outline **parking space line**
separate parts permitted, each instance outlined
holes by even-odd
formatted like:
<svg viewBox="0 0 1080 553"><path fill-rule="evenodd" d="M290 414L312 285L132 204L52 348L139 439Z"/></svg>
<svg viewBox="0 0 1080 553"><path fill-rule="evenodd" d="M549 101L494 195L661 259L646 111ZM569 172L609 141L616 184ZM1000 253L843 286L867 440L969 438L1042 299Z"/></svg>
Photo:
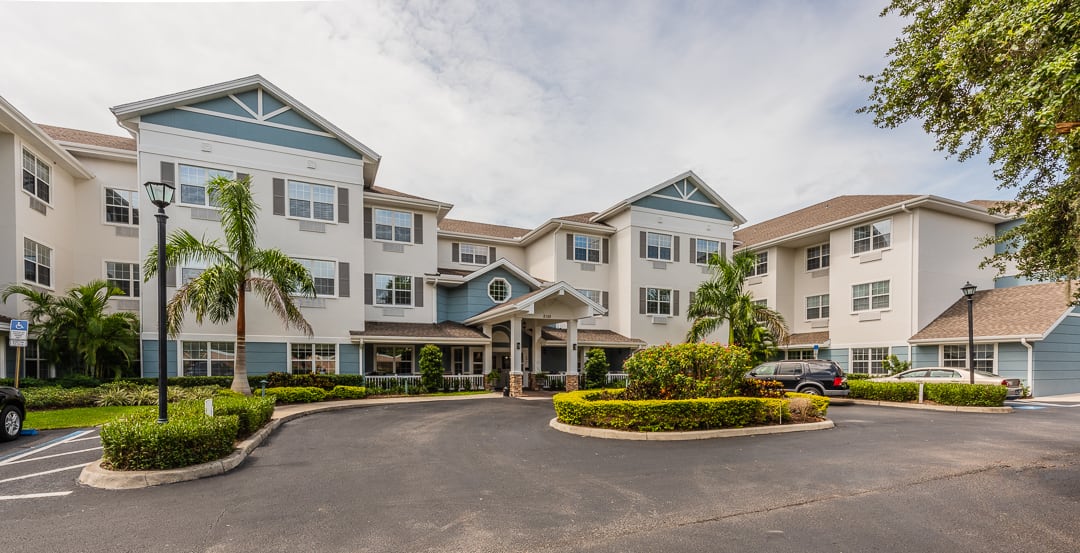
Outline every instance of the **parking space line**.
<svg viewBox="0 0 1080 553"><path fill-rule="evenodd" d="M77 431L62 437L50 441L19 454L14 455L10 455L4 458L0 458L0 466L6 465L18 460L62 444L69 440L81 437L95 431L93 429L82 431Z"/></svg>
<svg viewBox="0 0 1080 553"><path fill-rule="evenodd" d="M5 463L4 466L36 461L69 455L93 451L103 449L99 446L97 447L90 448L74 451L55 454L27 459L15 460Z"/></svg>
<svg viewBox="0 0 1080 553"><path fill-rule="evenodd" d="M76 469L80 469L92 463L90 462L49 470L0 480L0 484L44 475Z"/></svg>
<svg viewBox="0 0 1080 553"><path fill-rule="evenodd" d="M73 443L83 441L94 440L99 439L99 436L94 435L96 436L91 436L74 439L68 440L64 443Z"/></svg>
<svg viewBox="0 0 1080 553"><path fill-rule="evenodd" d="M59 497L68 495L72 493L72 491L64 491L62 492L34 493L30 494L16 495L0 496L0 501L10 500L43 498L54 497Z"/></svg>

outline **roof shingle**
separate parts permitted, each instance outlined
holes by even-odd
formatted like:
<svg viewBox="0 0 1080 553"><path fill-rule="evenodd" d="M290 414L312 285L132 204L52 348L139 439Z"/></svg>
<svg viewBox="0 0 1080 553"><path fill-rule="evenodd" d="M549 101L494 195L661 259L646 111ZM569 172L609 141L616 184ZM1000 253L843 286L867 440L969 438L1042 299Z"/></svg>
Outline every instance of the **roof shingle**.
<svg viewBox="0 0 1080 553"><path fill-rule="evenodd" d="M736 231L734 237L736 241L742 242L742 247L750 246L865 213L919 197L915 195L842 195Z"/></svg>
<svg viewBox="0 0 1080 553"><path fill-rule="evenodd" d="M438 324L418 323L374 322L367 322L364 331L350 331L351 336L419 338L437 340L443 338L471 338L485 340L489 338L479 330L459 323L446 321Z"/></svg>
<svg viewBox="0 0 1080 553"><path fill-rule="evenodd" d="M1042 336L1059 320L1069 307L1067 303L1066 284L1056 282L977 291L973 298L973 325L975 338L1023 336L1027 337ZM910 341L936 340L947 341L968 339L966 298L960 298L933 321L913 336Z"/></svg>
<svg viewBox="0 0 1080 553"><path fill-rule="evenodd" d="M51 138L59 142L66 142L131 151L136 151L136 141L128 137L123 137L69 128L38 124L37 126Z"/></svg>
<svg viewBox="0 0 1080 553"><path fill-rule="evenodd" d="M816 344L822 346L830 340L830 332L828 330L812 332L789 334L787 339L780 346L787 347L811 347Z"/></svg>
<svg viewBox="0 0 1080 553"><path fill-rule="evenodd" d="M582 329L579 325L578 332L578 342L584 344L596 343L601 344L625 344L628 346L643 345L646 343L641 340L627 337L610 330ZM546 340L565 342L567 331L563 329L544 327L542 331L541 337Z"/></svg>
<svg viewBox="0 0 1080 553"><path fill-rule="evenodd" d="M491 237L495 238L510 239L519 238L530 232L530 229L483 223L445 218L439 221L439 229L442 231Z"/></svg>

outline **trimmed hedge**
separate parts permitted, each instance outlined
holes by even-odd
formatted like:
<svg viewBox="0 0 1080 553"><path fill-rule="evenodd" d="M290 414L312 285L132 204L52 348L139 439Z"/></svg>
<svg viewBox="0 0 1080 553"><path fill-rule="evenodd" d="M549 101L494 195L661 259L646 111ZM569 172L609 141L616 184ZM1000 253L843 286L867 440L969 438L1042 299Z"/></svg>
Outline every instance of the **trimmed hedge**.
<svg viewBox="0 0 1080 553"><path fill-rule="evenodd" d="M903 402L916 401L918 397L918 384L911 382L872 382L865 380L848 380L850 392L849 397L855 399L863 399L879 401Z"/></svg>
<svg viewBox="0 0 1080 553"><path fill-rule="evenodd" d="M816 416L824 418L826 416L830 401L828 397L819 395L807 394L795 392L789 392L784 396L789 399L796 398L804 398L809 400L814 412L810 414Z"/></svg>
<svg viewBox="0 0 1080 553"><path fill-rule="evenodd" d="M27 409L54 409L95 406L98 396L98 390L93 388L64 388L53 386L46 387L34 387L21 390L25 396Z"/></svg>
<svg viewBox="0 0 1080 553"><path fill-rule="evenodd" d="M326 400L349 399L362 399L368 396L367 388L356 386L349 386L337 385L326 396Z"/></svg>
<svg viewBox="0 0 1080 553"><path fill-rule="evenodd" d="M27 404L27 408L36 410L102 406L120 406L157 405L157 386L141 386L128 382L113 382L97 388L62 388L53 386L30 388L23 391ZM167 389L168 401L172 403L183 401L206 399L225 392L224 389L213 386L183 387L171 387Z"/></svg>
<svg viewBox="0 0 1080 553"><path fill-rule="evenodd" d="M274 409L275 402L272 398L252 397L245 397L216 397L213 401L215 417L224 416L238 416L238 424L237 439L242 440L254 433L271 419Z"/></svg>
<svg viewBox="0 0 1080 553"><path fill-rule="evenodd" d="M624 389L614 390L585 390L554 395L554 406L560 422L573 425L636 431L677 431L740 427L751 425L773 424L791 418L787 400L771 398L707 398L684 400L622 400Z"/></svg>
<svg viewBox="0 0 1080 553"><path fill-rule="evenodd" d="M160 470L190 466L222 458L233 451L239 427L239 418L235 415L208 417L201 415L171 417L166 424L158 424L155 419L148 417L134 417L124 418L105 424L100 431L105 465L114 470Z"/></svg>
<svg viewBox="0 0 1080 553"><path fill-rule="evenodd" d="M989 384L939 383L927 383L924 389L924 399L943 405L996 407L1004 405L1007 390L1005 386ZM850 397L854 399L900 402L912 402L918 400L918 383L910 382L872 382L863 380L849 381Z"/></svg>
<svg viewBox="0 0 1080 553"><path fill-rule="evenodd" d="M273 397L277 403L287 404L296 403L306 403L317 402L325 400L328 394L324 389L317 387L275 387L266 389L266 393L267 397Z"/></svg>

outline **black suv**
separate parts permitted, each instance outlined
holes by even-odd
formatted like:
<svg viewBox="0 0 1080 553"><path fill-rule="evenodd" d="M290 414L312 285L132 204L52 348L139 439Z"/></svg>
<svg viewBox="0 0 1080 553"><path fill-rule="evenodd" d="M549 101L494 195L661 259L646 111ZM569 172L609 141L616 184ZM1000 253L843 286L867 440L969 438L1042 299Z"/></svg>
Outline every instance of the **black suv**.
<svg viewBox="0 0 1080 553"><path fill-rule="evenodd" d="M846 397L849 393L849 386L842 370L838 364L829 360L788 360L762 363L750 371L748 376L760 380L770 380L780 382L785 390L817 395L824 395L832 397Z"/></svg>
<svg viewBox="0 0 1080 553"><path fill-rule="evenodd" d="M5 441L12 440L19 436L25 416L25 400L20 391L12 387L0 386L0 441Z"/></svg>

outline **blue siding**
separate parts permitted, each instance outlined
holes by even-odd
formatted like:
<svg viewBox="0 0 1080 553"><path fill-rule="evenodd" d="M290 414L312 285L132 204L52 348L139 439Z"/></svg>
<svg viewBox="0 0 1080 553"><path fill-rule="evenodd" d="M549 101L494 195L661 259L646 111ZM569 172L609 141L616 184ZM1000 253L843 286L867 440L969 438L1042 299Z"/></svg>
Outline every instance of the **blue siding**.
<svg viewBox="0 0 1080 553"><path fill-rule="evenodd" d="M191 107L242 117L250 119L254 119L249 112L245 110L230 97L223 97L191 105ZM257 108L251 108L254 110Z"/></svg>
<svg viewBox="0 0 1080 553"><path fill-rule="evenodd" d="M1018 276L1005 276L1001 277L996 277L994 281L994 288L1006 288L1031 284L1036 284L1043 281L1031 280Z"/></svg>
<svg viewBox="0 0 1080 553"><path fill-rule="evenodd" d="M265 91L264 91L262 96L263 106L262 114L269 114L285 106L285 104Z"/></svg>
<svg viewBox="0 0 1080 553"><path fill-rule="evenodd" d="M247 374L252 375L261 375L273 372L288 372L288 345L283 342L249 342L247 344Z"/></svg>
<svg viewBox="0 0 1080 553"><path fill-rule="evenodd" d="M818 355L818 359L825 359L834 361L846 372L850 372L849 365L849 351L846 349L841 349L819 348Z"/></svg>
<svg viewBox="0 0 1080 553"><path fill-rule="evenodd" d="M912 368L926 367L930 367L939 365L939 346L935 345L918 345L913 348L913 357Z"/></svg>
<svg viewBox="0 0 1080 553"><path fill-rule="evenodd" d="M448 309L450 293L450 289L445 287L440 286L436 288L437 300L436 302L437 306L437 311L436 315L439 322L442 322L450 319L448 313Z"/></svg>
<svg viewBox="0 0 1080 553"><path fill-rule="evenodd" d="M298 113L292 110L288 110L268 120L275 123L311 130L326 132L325 130L319 127ZM265 106L265 100L266 96L264 94L264 112L269 112L273 110L267 110Z"/></svg>
<svg viewBox="0 0 1080 553"><path fill-rule="evenodd" d="M174 109L146 115L142 117L143 121L160 125L234 138L322 153L356 159L362 159L362 155L335 138L314 135L301 132L204 114Z"/></svg>
<svg viewBox="0 0 1080 553"><path fill-rule="evenodd" d="M1028 350L1024 345L1018 342L998 343L997 358L997 372L1004 378L1018 378L1027 383L1027 360Z"/></svg>
<svg viewBox="0 0 1080 553"><path fill-rule="evenodd" d="M361 352L360 347L355 344L340 344L338 348L339 355L338 364L338 370L339 374L361 374L360 358Z"/></svg>
<svg viewBox="0 0 1080 553"><path fill-rule="evenodd" d="M236 94L235 96L243 103L253 111L257 113L259 112L258 103L258 90L257 89Z"/></svg>
<svg viewBox="0 0 1080 553"><path fill-rule="evenodd" d="M154 378L158 377L158 342L155 340L142 340L142 377L147 378ZM177 361L176 342L171 340L166 342L167 358L167 376L173 377L177 375Z"/></svg>
<svg viewBox="0 0 1080 553"><path fill-rule="evenodd" d="M493 278L504 278L511 286L511 298L515 298L526 294L532 291L530 285L510 272L500 268L491 271L459 287L445 289L445 295L440 293L438 315L440 323L447 320L461 322L496 305L494 301L488 296L488 286Z"/></svg>
<svg viewBox="0 0 1080 553"><path fill-rule="evenodd" d="M1080 393L1080 317L1071 316L1066 318L1042 341L1034 343L1034 374L1033 393L1041 396L1072 393Z"/></svg>
<svg viewBox="0 0 1080 553"><path fill-rule="evenodd" d="M891 355L897 357L899 361L903 362L909 360L907 359L908 353L908 346L893 346L890 351Z"/></svg>
<svg viewBox="0 0 1080 553"><path fill-rule="evenodd" d="M1024 218L997 224L995 228L995 235L999 237L1009 230L1018 226L1024 222ZM1008 250L1007 245L1002 243L997 243L995 246L995 253L1003 253Z"/></svg>
<svg viewBox="0 0 1080 553"><path fill-rule="evenodd" d="M662 196L650 195L635 202L631 205L670 212L703 217L727 221L733 221L732 217L719 207L688 202Z"/></svg>

